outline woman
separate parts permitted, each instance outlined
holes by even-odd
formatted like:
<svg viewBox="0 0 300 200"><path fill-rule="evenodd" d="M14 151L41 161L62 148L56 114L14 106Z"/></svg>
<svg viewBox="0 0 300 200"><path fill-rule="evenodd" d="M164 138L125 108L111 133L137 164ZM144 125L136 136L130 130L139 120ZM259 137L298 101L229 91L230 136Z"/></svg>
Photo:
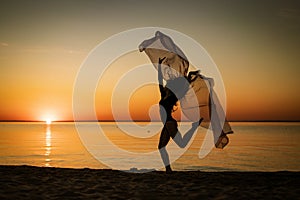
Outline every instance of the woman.
<svg viewBox="0 0 300 200"><path fill-rule="evenodd" d="M172 117L172 113L175 111L174 108L177 104L178 99L176 96L168 87L169 82L164 88L163 83L163 79L161 65L165 58L159 58L158 65L158 77L159 87L161 95L161 99L159 103L160 105L160 113L161 119L164 124L160 137L158 148L165 166L167 174L172 172L170 164L169 158L168 154L166 150L166 147L171 137L177 145L181 148L183 148L187 145L200 123L201 123L202 119L198 122L193 123L191 128L182 138L182 136L178 129L177 121ZM173 88L172 89L179 90L183 88ZM181 85L177 84L177 87Z"/></svg>

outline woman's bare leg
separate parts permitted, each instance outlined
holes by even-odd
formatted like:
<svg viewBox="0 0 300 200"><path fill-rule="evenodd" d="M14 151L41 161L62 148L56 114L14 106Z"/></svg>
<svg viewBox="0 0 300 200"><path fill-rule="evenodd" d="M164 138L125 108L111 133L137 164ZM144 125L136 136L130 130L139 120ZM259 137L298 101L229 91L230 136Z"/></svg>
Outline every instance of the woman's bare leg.
<svg viewBox="0 0 300 200"><path fill-rule="evenodd" d="M160 154L164 164L165 168L166 168L166 172L171 172L172 170L170 166L169 156L166 150L166 147L163 147L159 149Z"/></svg>
<svg viewBox="0 0 300 200"><path fill-rule="evenodd" d="M166 149L166 145L167 145L170 139L170 136L167 131L165 127L164 127L161 133L161 134L158 147L162 160L166 169L167 174L168 173L172 172L170 165L169 156Z"/></svg>
<svg viewBox="0 0 300 200"><path fill-rule="evenodd" d="M185 148L187 144L188 144L192 137L195 132L202 121L204 119L202 118L198 121L200 122L193 123L191 129L187 131L187 133L182 137L181 133L178 130L174 138L173 139L176 144L181 148Z"/></svg>

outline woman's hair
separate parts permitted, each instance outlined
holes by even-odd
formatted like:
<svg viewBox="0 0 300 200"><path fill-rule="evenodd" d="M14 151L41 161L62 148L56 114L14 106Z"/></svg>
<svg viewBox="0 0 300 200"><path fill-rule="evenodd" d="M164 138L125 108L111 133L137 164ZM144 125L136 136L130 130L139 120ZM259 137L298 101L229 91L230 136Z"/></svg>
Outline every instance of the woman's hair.
<svg viewBox="0 0 300 200"><path fill-rule="evenodd" d="M161 98L160 102L158 103L162 106L163 106L167 113L171 113L173 109L173 106L177 104L178 99L174 93L170 90L167 88L164 89L168 91L165 92L165 96Z"/></svg>
<svg viewBox="0 0 300 200"><path fill-rule="evenodd" d="M168 80L165 88L164 89L163 95L159 103L162 107L163 106L166 111L166 112L170 114L173 110L173 106L176 105L177 101L183 97L185 95L189 88L189 83L187 79L187 78L182 76L171 80Z"/></svg>

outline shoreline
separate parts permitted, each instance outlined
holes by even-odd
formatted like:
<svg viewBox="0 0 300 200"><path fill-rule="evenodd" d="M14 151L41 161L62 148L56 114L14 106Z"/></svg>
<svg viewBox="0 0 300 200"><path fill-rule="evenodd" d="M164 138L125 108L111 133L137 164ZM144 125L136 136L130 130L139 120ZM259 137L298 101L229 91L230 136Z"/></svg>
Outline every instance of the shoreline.
<svg viewBox="0 0 300 200"><path fill-rule="evenodd" d="M87 168L79 169L46 167L24 166L0 165L1 182L0 187L0 198L3 199L95 199L152 199L156 198L165 199L177 199L181 198L190 199L229 199L233 198L246 199L295 199L299 198L300 192L299 185L300 181L300 172L285 171L271 172L212 172L190 171L176 171L170 175L162 171L153 171L145 173L130 173L122 171L106 169L91 169Z"/></svg>

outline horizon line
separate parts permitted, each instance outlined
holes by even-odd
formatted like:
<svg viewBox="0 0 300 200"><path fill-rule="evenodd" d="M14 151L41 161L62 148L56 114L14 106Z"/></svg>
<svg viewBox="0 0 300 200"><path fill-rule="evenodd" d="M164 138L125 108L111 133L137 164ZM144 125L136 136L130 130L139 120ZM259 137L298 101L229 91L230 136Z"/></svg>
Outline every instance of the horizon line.
<svg viewBox="0 0 300 200"><path fill-rule="evenodd" d="M151 122L150 120L54 120L51 122ZM228 120L228 122L300 122L300 120ZM0 120L0 122L45 122L45 120ZM161 122L161 120L154 120L153 122ZM180 120L177 122L191 122L189 121L180 121Z"/></svg>

